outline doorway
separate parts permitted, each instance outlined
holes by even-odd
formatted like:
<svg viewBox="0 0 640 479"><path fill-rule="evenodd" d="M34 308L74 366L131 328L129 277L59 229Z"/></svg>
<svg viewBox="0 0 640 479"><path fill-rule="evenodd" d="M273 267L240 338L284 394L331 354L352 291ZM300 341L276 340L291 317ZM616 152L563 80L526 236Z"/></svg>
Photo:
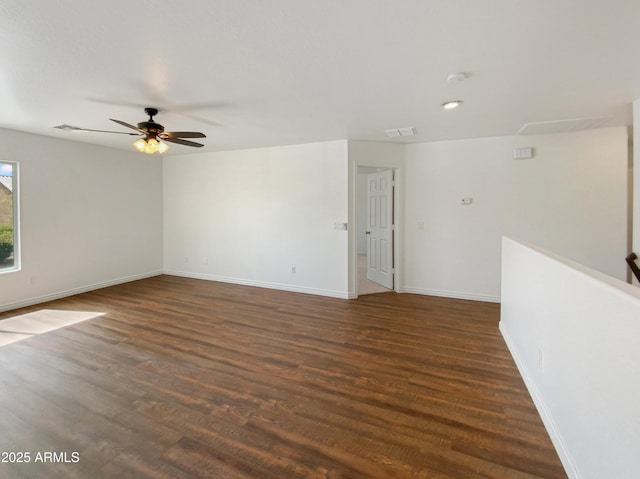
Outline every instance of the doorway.
<svg viewBox="0 0 640 479"><path fill-rule="evenodd" d="M363 295L393 291L395 287L395 212L394 169L362 166L358 166L357 170L356 227L357 279L357 295Z"/></svg>

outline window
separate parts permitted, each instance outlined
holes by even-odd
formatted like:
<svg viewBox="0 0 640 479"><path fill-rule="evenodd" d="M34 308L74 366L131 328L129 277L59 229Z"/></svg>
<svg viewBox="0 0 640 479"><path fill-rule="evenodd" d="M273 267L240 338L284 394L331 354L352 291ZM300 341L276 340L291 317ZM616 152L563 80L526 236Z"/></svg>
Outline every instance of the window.
<svg viewBox="0 0 640 479"><path fill-rule="evenodd" d="M17 163L7 162L0 162L0 273L19 269L19 251L18 204L18 174Z"/></svg>

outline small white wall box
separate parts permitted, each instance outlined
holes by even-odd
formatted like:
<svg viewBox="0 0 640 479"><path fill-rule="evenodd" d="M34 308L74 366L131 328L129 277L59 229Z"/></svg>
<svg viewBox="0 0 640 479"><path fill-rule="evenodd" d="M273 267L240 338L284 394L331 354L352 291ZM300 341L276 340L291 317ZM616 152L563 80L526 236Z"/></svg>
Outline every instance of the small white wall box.
<svg viewBox="0 0 640 479"><path fill-rule="evenodd" d="M530 159L534 157L534 148L532 147L520 147L514 149L513 158L518 160L523 159Z"/></svg>
<svg viewBox="0 0 640 479"><path fill-rule="evenodd" d="M473 198L470 197L460 198L460 204L463 205L471 205L473 202Z"/></svg>

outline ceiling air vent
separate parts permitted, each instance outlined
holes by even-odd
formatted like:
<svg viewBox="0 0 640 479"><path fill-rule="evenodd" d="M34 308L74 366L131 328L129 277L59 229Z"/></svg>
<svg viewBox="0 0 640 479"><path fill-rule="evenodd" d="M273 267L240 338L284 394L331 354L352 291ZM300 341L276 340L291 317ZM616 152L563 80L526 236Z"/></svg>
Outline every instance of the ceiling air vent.
<svg viewBox="0 0 640 479"><path fill-rule="evenodd" d="M404 137L411 136L415 135L416 131L414 127L405 127L407 128L402 128L385 130L386 135L390 138Z"/></svg>
<svg viewBox="0 0 640 479"><path fill-rule="evenodd" d="M520 136L531 135L539 135L574 132L579 131L603 127L609 120L609 118L595 117L597 118L586 118L530 123L525 124L516 134Z"/></svg>

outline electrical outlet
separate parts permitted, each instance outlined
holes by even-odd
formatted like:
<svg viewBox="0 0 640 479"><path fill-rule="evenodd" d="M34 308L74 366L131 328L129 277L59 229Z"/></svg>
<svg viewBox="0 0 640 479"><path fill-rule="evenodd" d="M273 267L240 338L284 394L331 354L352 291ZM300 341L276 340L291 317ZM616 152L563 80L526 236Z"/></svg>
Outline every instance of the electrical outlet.
<svg viewBox="0 0 640 479"><path fill-rule="evenodd" d="M470 197L460 198L460 204L463 205L471 205L473 202L473 198Z"/></svg>

